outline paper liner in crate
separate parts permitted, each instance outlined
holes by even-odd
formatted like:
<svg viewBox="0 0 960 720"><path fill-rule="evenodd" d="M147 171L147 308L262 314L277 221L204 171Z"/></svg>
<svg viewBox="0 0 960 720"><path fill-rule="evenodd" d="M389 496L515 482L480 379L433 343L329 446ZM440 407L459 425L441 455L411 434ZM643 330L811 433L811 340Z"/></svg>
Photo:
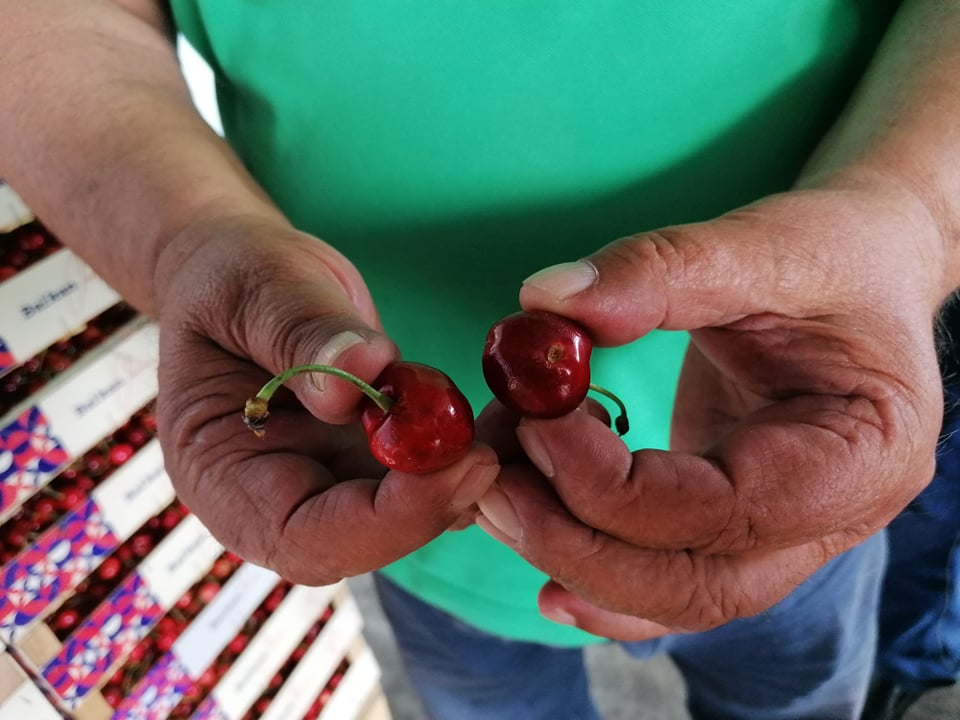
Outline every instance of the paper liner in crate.
<svg viewBox="0 0 960 720"><path fill-rule="evenodd" d="M213 599L175 641L171 650L157 662L119 706L113 716L113 720L164 720L210 666L280 580L275 572L245 562L231 577Z"/></svg>
<svg viewBox="0 0 960 720"><path fill-rule="evenodd" d="M0 232L9 232L29 222L34 219L34 215L19 196L10 186L0 179Z"/></svg>
<svg viewBox="0 0 960 720"><path fill-rule="evenodd" d="M129 576L61 643L44 623L36 624L14 649L19 660L35 675L57 704L70 715L79 718L107 718L113 711L97 690L119 668L133 649L187 590L207 572L223 549L196 517L190 514L169 533Z"/></svg>
<svg viewBox="0 0 960 720"><path fill-rule="evenodd" d="M174 500L174 490L164 470L162 453L157 440L152 440L94 490L83 504L60 519L0 570L5 592L0 598L0 640L9 645L16 644L40 621L72 594L73 590L101 564L103 560L134 534L146 521Z"/></svg>
<svg viewBox="0 0 960 720"><path fill-rule="evenodd" d="M0 522L6 520L30 497L54 478L63 468L116 430L138 410L155 397L157 390L157 326L143 318L137 318L34 395L0 418Z"/></svg>

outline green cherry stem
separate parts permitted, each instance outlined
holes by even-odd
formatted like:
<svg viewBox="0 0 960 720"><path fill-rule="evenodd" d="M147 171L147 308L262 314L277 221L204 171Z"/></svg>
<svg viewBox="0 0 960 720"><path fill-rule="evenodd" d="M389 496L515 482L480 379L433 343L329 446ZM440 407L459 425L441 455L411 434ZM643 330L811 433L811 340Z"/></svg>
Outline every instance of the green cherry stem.
<svg viewBox="0 0 960 720"><path fill-rule="evenodd" d="M323 373L338 377L352 384L358 388L386 414L395 402L393 398L379 391L356 376L333 366L317 364L307 364L290 368L276 375L267 382L256 395L247 400L245 404L243 418L246 425L258 436L263 436L265 424L269 416L268 403L278 389L290 378L303 373Z"/></svg>
<svg viewBox="0 0 960 720"><path fill-rule="evenodd" d="M616 419L614 424L615 428L620 436L625 435L629 430L629 423L626 406L619 397L612 392L600 386L590 383L589 389L606 397L613 401L618 406L620 413Z"/></svg>

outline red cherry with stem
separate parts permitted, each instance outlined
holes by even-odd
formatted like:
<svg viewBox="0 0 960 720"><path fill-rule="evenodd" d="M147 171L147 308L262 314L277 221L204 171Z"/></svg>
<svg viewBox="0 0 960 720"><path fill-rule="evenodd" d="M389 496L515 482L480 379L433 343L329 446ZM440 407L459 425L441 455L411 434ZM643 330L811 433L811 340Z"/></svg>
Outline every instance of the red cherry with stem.
<svg viewBox="0 0 960 720"><path fill-rule="evenodd" d="M582 327L565 317L544 311L522 311L510 315L495 323L488 332L482 357L482 370L488 386L502 404L524 416L547 419L563 416L578 407L590 390L603 394L618 405L620 413L615 422L617 431L622 435L628 431L627 411L620 399L606 389L591 383L590 363L593 341Z"/></svg>
<svg viewBox="0 0 960 720"><path fill-rule="evenodd" d="M361 418L371 452L380 463L391 469L413 473L427 473L446 467L463 457L472 445L474 434L474 416L468 401L449 376L437 369L420 363L398 361L387 366L372 385L338 368L322 365L306 365L292 368L276 376L264 386L257 395L247 401L244 411L244 421L256 434L261 435L268 416L267 404L274 393L287 379L302 372L321 372L331 374L352 383L364 393Z"/></svg>

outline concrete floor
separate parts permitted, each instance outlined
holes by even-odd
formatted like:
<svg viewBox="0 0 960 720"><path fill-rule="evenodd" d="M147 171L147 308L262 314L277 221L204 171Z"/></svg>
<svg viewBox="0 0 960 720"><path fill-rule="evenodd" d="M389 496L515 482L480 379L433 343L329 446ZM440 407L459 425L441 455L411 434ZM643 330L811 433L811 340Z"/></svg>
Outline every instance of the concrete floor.
<svg viewBox="0 0 960 720"><path fill-rule="evenodd" d="M681 677L667 657L641 662L627 657L615 646L588 649L587 660L597 704L605 720L691 720L684 706L684 689ZM377 656L382 670L382 684L390 705L394 720L426 720L423 709L404 677L392 636L376 600L370 578L365 576L348 581L364 616L366 638ZM911 708L904 720L960 720L960 688L952 687L931 692Z"/></svg>

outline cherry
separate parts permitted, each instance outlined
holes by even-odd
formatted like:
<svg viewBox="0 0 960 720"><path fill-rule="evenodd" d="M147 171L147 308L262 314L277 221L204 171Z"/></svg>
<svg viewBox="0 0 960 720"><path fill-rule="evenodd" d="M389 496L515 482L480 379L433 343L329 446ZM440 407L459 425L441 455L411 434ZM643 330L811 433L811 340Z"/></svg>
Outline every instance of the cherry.
<svg viewBox="0 0 960 720"><path fill-rule="evenodd" d="M109 463L114 466L119 466L123 464L132 457L135 451L134 447L128 443L120 443L111 447L108 453Z"/></svg>
<svg viewBox="0 0 960 720"><path fill-rule="evenodd" d="M115 556L106 557L98 570L98 574L101 579L108 581L114 580L122 572L123 568L121 561Z"/></svg>
<svg viewBox="0 0 960 720"><path fill-rule="evenodd" d="M562 316L543 311L520 311L507 316L493 325L488 332L482 357L482 369L486 382L498 400L507 407L524 416L547 419L559 417L570 412L581 404L590 390L601 393L616 402L621 412L616 421L616 428L622 436L628 431L628 423L624 404L609 391L591 383L590 365L593 343L586 331L576 323Z"/></svg>
<svg viewBox="0 0 960 720"><path fill-rule="evenodd" d="M321 372L335 375L357 386L366 396L362 402L361 422L367 437L369 448L376 459L388 468L411 473L427 473L449 466L466 454L474 439L474 416L468 401L449 376L437 369L420 363L398 361L387 366L372 385L335 367L320 365L305 365L292 368L276 376L264 386L258 394L246 402L243 420L254 433L262 436L268 416L267 403L277 389L289 378L303 372Z"/></svg>

